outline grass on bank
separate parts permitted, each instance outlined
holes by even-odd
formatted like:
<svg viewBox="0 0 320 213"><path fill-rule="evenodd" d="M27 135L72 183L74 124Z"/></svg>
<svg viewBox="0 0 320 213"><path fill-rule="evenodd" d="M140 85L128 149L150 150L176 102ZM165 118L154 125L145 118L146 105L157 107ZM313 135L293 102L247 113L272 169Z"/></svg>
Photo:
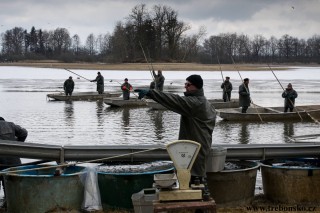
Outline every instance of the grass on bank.
<svg viewBox="0 0 320 213"><path fill-rule="evenodd" d="M0 66L12 66L35 67L41 68L74 69L97 70L150 70L177 71L238 71L244 71L242 70L251 71L259 71L270 70L267 64L235 64L237 65L229 64L209 64L187 63L148 63L120 63L116 64L104 63L65 63L54 61L47 60L49 61L34 61L20 62L4 63L0 63ZM285 70L289 68L287 65L270 65L273 70Z"/></svg>

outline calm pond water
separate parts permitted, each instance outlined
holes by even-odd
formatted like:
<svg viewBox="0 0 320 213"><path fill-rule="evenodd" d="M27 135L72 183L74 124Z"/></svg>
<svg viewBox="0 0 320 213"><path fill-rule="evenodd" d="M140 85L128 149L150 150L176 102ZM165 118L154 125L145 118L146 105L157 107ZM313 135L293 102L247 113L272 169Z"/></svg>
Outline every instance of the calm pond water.
<svg viewBox="0 0 320 213"><path fill-rule="evenodd" d="M83 101L68 102L50 101L45 98L48 93L61 92L64 80L72 75L75 82L75 91L95 91L95 84L83 79L77 79L76 75L62 69L29 68L23 67L0 67L0 115L8 121L12 121L26 128L30 132L26 142L62 145L94 145L163 144L177 139L179 127L179 115L169 111L158 111L145 108L112 108L100 101L89 102ZM285 143L290 141L285 137L308 134L315 134L319 128L318 124L307 122L290 122L284 123L280 122L260 123L262 122L248 123L226 122L218 118L213 135L213 144L252 144ZM320 72L318 68L294 67L287 71L274 71L284 88L290 82L298 93L296 105L319 104L318 98L320 91ZM271 71L247 72L242 70L240 73L242 78L248 77L251 81L249 85L253 102L263 106L283 106L283 100L281 96L282 89ZM205 95L209 98L221 98L222 94L220 87L222 80L221 72L194 71L164 71L163 73L166 78L165 85L165 90L183 95L185 78L191 74L198 73L204 78L204 85ZM100 70L105 79L105 91L120 91L120 84L126 76L134 88L150 85L151 78L150 71L112 71ZM223 76L230 76L234 87L232 98L239 98L237 93L241 80L238 71L224 71ZM71 70L87 79L95 79L97 71L91 70Z"/></svg>

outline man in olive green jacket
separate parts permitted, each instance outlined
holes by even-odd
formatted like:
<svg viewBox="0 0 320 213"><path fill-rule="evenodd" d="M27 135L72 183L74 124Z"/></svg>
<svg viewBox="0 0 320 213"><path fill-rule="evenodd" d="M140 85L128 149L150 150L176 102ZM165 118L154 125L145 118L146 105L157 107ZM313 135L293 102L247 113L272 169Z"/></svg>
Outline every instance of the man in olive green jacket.
<svg viewBox="0 0 320 213"><path fill-rule="evenodd" d="M158 90L134 90L139 93L139 98L141 98L145 95L166 107L168 109L181 115L180 121L179 140L191 140L201 144L201 148L191 170L192 180L196 177L199 177L201 181L206 175L206 162L212 143L212 135L216 119L216 113L215 109L210 102L209 103L204 95L203 86L203 81L200 75L191 75L186 79L184 96L180 96L176 94L162 92Z"/></svg>

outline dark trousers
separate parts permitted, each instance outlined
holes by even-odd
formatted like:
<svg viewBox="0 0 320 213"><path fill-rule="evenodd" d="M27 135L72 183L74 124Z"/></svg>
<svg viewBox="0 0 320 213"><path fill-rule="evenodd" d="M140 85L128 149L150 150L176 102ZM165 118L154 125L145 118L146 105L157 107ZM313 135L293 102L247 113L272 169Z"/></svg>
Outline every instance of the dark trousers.
<svg viewBox="0 0 320 213"><path fill-rule="evenodd" d="M285 112L289 111L287 110L290 109L290 112L293 112L293 108L289 107L285 107L284 109L284 113Z"/></svg>
<svg viewBox="0 0 320 213"><path fill-rule="evenodd" d="M242 106L242 113L246 113L248 108L248 106Z"/></svg>
<svg viewBox="0 0 320 213"><path fill-rule="evenodd" d="M224 103L225 102L229 102L231 99L231 92L226 92L223 96Z"/></svg>

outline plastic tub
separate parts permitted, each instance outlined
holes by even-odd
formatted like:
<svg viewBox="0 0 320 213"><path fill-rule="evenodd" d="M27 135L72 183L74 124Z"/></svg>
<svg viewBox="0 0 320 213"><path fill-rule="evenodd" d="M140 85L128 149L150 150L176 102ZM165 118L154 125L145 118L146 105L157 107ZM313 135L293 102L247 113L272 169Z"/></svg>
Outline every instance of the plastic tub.
<svg viewBox="0 0 320 213"><path fill-rule="evenodd" d="M163 167L156 167L153 169L142 169L142 171L133 169L131 168L140 167L144 167L140 164L118 165L115 166L126 167L123 171L117 172L108 172L98 171L98 181L100 192L102 205L104 210L109 209L133 209L133 206L131 198L132 194L136 193L146 188L152 188L154 180L154 174L164 173L168 173L173 172L174 167L171 161L167 166Z"/></svg>
<svg viewBox="0 0 320 213"><path fill-rule="evenodd" d="M266 160L261 162L261 170L264 194L268 200L279 202L293 204L310 203L319 201L320 193L320 160L316 159L276 159L272 160Z"/></svg>
<svg viewBox="0 0 320 213"><path fill-rule="evenodd" d="M244 161L226 161L224 170L217 172L207 172L207 180L210 193L213 198L218 206L233 206L248 205L252 201L254 197L255 187L256 181L257 171L260 166L258 162Z"/></svg>
<svg viewBox="0 0 320 213"><path fill-rule="evenodd" d="M52 168L43 170L38 170L26 171L15 173L8 173L4 175L5 193L7 204L7 208L8 212L19 213L50 212L55 210L68 209L81 210L81 205L83 200L84 190L83 184L81 183L80 176L84 167L76 166L70 166L65 168L64 173L59 176L54 176L56 169ZM20 170L35 169L51 166L53 165L31 165L29 166L22 166L3 170L3 172L7 171Z"/></svg>

